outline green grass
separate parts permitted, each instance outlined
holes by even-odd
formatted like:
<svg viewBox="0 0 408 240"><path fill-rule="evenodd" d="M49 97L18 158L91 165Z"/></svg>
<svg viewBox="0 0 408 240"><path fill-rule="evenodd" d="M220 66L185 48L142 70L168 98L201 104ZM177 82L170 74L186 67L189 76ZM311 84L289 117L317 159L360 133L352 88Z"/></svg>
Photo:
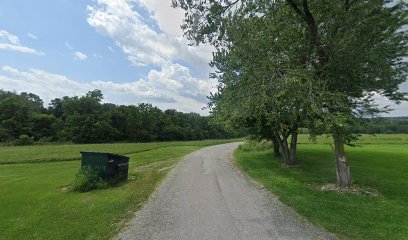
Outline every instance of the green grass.
<svg viewBox="0 0 408 240"><path fill-rule="evenodd" d="M278 196L280 200L293 208L315 224L322 226L342 238L349 239L408 239L408 144L408 135L378 135L377 140L371 136L363 136L362 140L370 143L354 148L347 148L350 161L353 182L362 187L373 188L379 191L379 197L363 195L343 194L335 192L322 192L316 187L329 183L335 183L335 167L334 158L331 147L326 144L299 144L298 158L303 167L294 169L282 168L278 159L272 159L272 150L248 151L238 150L235 154L237 164L253 178L261 183ZM396 139L406 139L395 145Z"/></svg>
<svg viewBox="0 0 408 240"><path fill-rule="evenodd" d="M124 144L78 145L17 147L11 148L6 146L6 151L0 150L0 159L7 159L14 164L0 164L0 239L108 239L115 235L143 204L158 184L166 175L170 168L184 155L205 146L234 141L232 140L218 140L216 141L203 141L176 143ZM84 193L67 192L62 189L72 181L80 166L80 161L62 161L72 157L77 159L79 150L104 151L112 151L118 153L139 152L130 154L130 164L129 173L132 179L117 187ZM38 163L21 163L20 158L34 160ZM42 162L51 159L56 162ZM23 148L24 154L18 152ZM56 153L49 157L48 153ZM42 158L32 155L39 154ZM147 150L152 146L154 150ZM61 153L56 149L61 148Z"/></svg>
<svg viewBox="0 0 408 240"><path fill-rule="evenodd" d="M376 134L378 135L363 134L355 143L356 145L379 144L383 145L384 144L408 144L408 134ZM322 135L317 137L317 143L324 144L332 144L333 141L330 135ZM300 134L298 140L299 144L312 144L316 143L309 138L309 135L304 134Z"/></svg>
<svg viewBox="0 0 408 240"><path fill-rule="evenodd" d="M206 140L204 141L174 142L164 142L142 143L129 143L107 144L82 144L74 145L76 144L62 145L45 145L23 146L18 147L16 146L10 146L0 147L0 164L21 163L33 163L80 160L80 151L91 151L110 152L127 155L129 154L142 152L165 147L184 146L202 146L200 147L211 145L215 143L222 143L230 141L228 140Z"/></svg>

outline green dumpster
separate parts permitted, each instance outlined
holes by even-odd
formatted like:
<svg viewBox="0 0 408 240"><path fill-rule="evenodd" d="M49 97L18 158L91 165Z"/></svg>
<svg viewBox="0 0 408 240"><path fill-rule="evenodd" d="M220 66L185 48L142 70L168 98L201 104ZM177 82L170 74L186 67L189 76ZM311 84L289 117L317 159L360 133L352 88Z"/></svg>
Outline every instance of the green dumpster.
<svg viewBox="0 0 408 240"><path fill-rule="evenodd" d="M128 157L116 154L111 153L99 152L81 152L82 157L81 168L89 167L95 170L104 178L110 179L113 178L117 178L121 180L127 180L128 177L129 159Z"/></svg>

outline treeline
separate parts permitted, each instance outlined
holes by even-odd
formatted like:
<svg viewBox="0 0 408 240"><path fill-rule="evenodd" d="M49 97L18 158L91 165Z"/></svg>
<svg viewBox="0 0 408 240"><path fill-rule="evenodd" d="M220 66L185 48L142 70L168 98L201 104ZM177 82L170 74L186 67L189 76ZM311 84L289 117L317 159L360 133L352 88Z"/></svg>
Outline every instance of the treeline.
<svg viewBox="0 0 408 240"><path fill-rule="evenodd" d="M210 117L200 115L196 113L183 113L171 109L163 111L149 104L143 103L136 106L117 105L109 103L102 103L103 95L100 90L89 91L85 96L66 97L53 99L46 109L42 99L37 95L30 93L18 93L0 90L0 142L18 145L27 145L38 141L43 142L103 143L108 142L136 142L184 140L195 140L229 138L241 136L236 130L210 123Z"/></svg>
<svg viewBox="0 0 408 240"><path fill-rule="evenodd" d="M408 134L408 117L391 117L389 118L378 118L364 119L360 119L357 125L352 127L351 132L355 133L366 134Z"/></svg>

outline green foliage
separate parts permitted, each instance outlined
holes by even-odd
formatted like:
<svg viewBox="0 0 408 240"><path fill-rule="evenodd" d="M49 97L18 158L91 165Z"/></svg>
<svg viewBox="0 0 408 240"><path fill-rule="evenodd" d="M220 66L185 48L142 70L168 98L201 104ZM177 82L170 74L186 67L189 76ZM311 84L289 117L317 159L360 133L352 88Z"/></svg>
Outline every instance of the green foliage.
<svg viewBox="0 0 408 240"><path fill-rule="evenodd" d="M20 135L24 134L32 136L33 135L32 120L33 115L42 113L45 110L42 105L42 100L37 96L33 94L29 93L24 93L18 94L11 92L7 92L0 89L0 132L1 142L11 141L18 138Z"/></svg>
<svg viewBox="0 0 408 240"><path fill-rule="evenodd" d="M84 167L86 168L81 168L78 172L75 177L75 179L70 185L70 189L73 191L82 192L86 192L97 189L104 189L108 187L109 185L108 181L102 178L98 173L98 172L89 167Z"/></svg>
<svg viewBox="0 0 408 240"><path fill-rule="evenodd" d="M13 145L17 146L21 146L32 145L34 143L34 139L31 137L25 134L23 134L19 136L19 138L13 141Z"/></svg>
<svg viewBox="0 0 408 240"><path fill-rule="evenodd" d="M175 141L231 138L243 135L240 131L210 123L210 117L204 116L194 113L183 113L172 109L164 111L149 104L142 103L136 106L119 106L108 103L102 103L103 97L101 90L90 91L83 96L57 98L52 100L48 109L44 109L42 100L36 95L29 93L23 93L19 94L0 90L0 142L12 142L23 134L32 136L36 142L48 142L101 143L122 141L139 142L164 141Z"/></svg>

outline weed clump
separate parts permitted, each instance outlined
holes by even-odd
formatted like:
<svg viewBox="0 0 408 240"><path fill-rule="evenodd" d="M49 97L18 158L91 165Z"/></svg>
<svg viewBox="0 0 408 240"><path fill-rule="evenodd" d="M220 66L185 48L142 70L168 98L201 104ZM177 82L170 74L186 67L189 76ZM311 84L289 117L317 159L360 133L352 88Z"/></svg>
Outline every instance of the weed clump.
<svg viewBox="0 0 408 240"><path fill-rule="evenodd" d="M91 191L97 189L103 189L108 188L109 184L107 180L103 179L96 171L89 167L84 167L86 168L81 168L77 174L75 180L71 183L70 188L71 191L82 192L86 192Z"/></svg>

